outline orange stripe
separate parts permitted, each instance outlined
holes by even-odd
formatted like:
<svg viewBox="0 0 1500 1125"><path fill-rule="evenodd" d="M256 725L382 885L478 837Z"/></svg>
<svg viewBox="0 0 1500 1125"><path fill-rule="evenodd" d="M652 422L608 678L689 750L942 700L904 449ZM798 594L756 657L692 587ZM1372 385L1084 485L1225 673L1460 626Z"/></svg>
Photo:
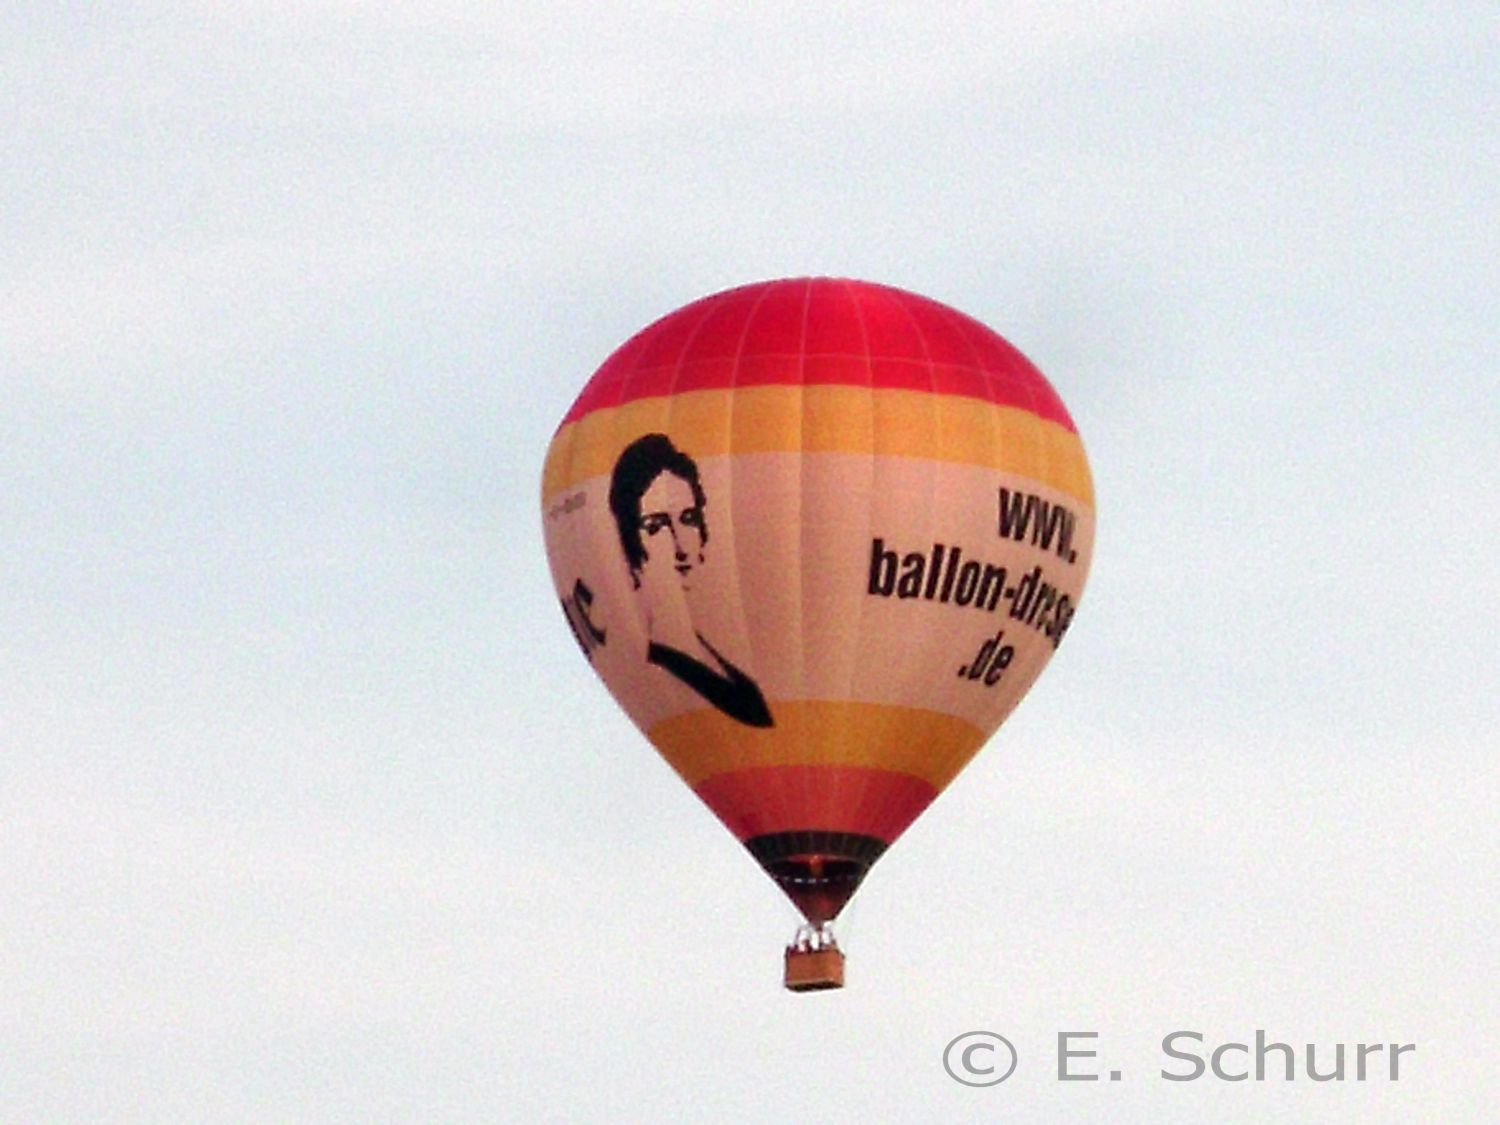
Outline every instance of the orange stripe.
<svg viewBox="0 0 1500 1125"><path fill-rule="evenodd" d="M769 385L689 392L640 399L612 408L596 410L560 428L549 449L543 473L543 501L590 478L609 473L623 448L644 433L664 432L695 458L744 453L824 452L919 458L980 466L1021 475L1093 505L1092 483L1082 444L1076 433L1022 408L996 405L968 397L907 390L824 385L798 386Z"/></svg>
<svg viewBox="0 0 1500 1125"><path fill-rule="evenodd" d="M890 845L937 796L937 789L906 774L843 766L783 766L745 770L717 775L694 787L698 794L741 841L768 833L795 831L849 832L874 837Z"/></svg>
<svg viewBox="0 0 1500 1125"><path fill-rule="evenodd" d="M690 786L735 770L779 766L842 766L906 774L940 792L976 753L988 735L972 723L936 711L892 705L846 701L777 701L772 701L776 727L756 728L743 725L715 709L703 709L660 722L647 731L651 742Z"/></svg>

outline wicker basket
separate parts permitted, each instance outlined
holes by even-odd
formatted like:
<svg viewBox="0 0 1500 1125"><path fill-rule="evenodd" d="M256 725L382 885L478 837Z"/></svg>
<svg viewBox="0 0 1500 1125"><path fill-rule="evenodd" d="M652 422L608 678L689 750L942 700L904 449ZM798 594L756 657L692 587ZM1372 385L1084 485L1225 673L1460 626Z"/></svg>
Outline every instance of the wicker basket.
<svg viewBox="0 0 1500 1125"><path fill-rule="evenodd" d="M796 992L811 991L844 987L845 955L838 948L806 949L787 948L785 958L785 988Z"/></svg>

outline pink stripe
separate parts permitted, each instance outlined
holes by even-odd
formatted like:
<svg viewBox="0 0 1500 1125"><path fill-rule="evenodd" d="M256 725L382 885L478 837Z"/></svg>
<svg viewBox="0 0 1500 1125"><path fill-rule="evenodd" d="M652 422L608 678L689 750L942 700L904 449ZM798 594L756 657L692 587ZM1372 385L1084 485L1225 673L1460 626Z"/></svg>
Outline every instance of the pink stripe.
<svg viewBox="0 0 1500 1125"><path fill-rule="evenodd" d="M595 373L564 419L564 425L594 411L673 392L759 385L850 385L909 389L968 397L1025 410L1077 432L1065 406L1045 378L1017 349L981 323L938 302L901 290L865 282L820 278L762 282L703 298L656 321L621 346Z"/></svg>
<svg viewBox="0 0 1500 1125"><path fill-rule="evenodd" d="M804 830L819 830L863 834L891 844L937 796L937 790L927 782L907 774L854 766L773 766L719 773L700 782L694 789L740 840L768 833Z"/></svg>

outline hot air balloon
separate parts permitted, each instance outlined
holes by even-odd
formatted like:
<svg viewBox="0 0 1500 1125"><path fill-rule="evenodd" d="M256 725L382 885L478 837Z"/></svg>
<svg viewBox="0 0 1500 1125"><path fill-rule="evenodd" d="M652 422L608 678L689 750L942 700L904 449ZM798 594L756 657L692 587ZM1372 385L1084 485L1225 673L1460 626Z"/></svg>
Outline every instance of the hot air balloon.
<svg viewBox="0 0 1500 1125"><path fill-rule="evenodd" d="M877 860L958 774L1028 690L1069 629L1088 570L1094 533L1092 482L1080 438L1060 398L1039 371L1008 342L968 315L907 291L851 279L805 278L750 284L700 299L646 326L605 360L564 417L547 453L542 488L545 542L562 611L584 655L650 742L777 883L806 920L785 952L785 984L798 991L841 986L845 961L830 926Z"/></svg>

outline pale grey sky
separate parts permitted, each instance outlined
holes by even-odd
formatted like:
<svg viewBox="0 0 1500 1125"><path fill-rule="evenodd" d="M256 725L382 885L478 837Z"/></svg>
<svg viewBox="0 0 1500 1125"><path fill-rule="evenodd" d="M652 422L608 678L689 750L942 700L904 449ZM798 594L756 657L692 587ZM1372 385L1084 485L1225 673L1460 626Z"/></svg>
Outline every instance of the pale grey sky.
<svg viewBox="0 0 1500 1125"><path fill-rule="evenodd" d="M1485 1120L1500 1099L1496 722L1500 649L1498 199L1500 18L1490 4L1267 6L1246 4L826 5L346 4L9 5L0 28L0 1120L1025 1120ZM841 993L791 997L778 988L792 908L613 706L575 649L549 587L537 512L541 453L587 375L631 332L687 300L739 282L811 272L861 277L921 291L986 321L1038 362L1071 407L1093 462L1101 518L1092 578L1066 646L989 748L876 868L845 920L851 985ZM1181 1028L1240 1042L1260 1028L1293 1043L1417 1042L1398 1084L1163 1082L1160 1038ZM942 1072L943 1045L973 1028L1009 1035L1022 1061L1003 1087L965 1090ZM1056 1083L1056 1031L1095 1030L1120 1083Z"/></svg>

